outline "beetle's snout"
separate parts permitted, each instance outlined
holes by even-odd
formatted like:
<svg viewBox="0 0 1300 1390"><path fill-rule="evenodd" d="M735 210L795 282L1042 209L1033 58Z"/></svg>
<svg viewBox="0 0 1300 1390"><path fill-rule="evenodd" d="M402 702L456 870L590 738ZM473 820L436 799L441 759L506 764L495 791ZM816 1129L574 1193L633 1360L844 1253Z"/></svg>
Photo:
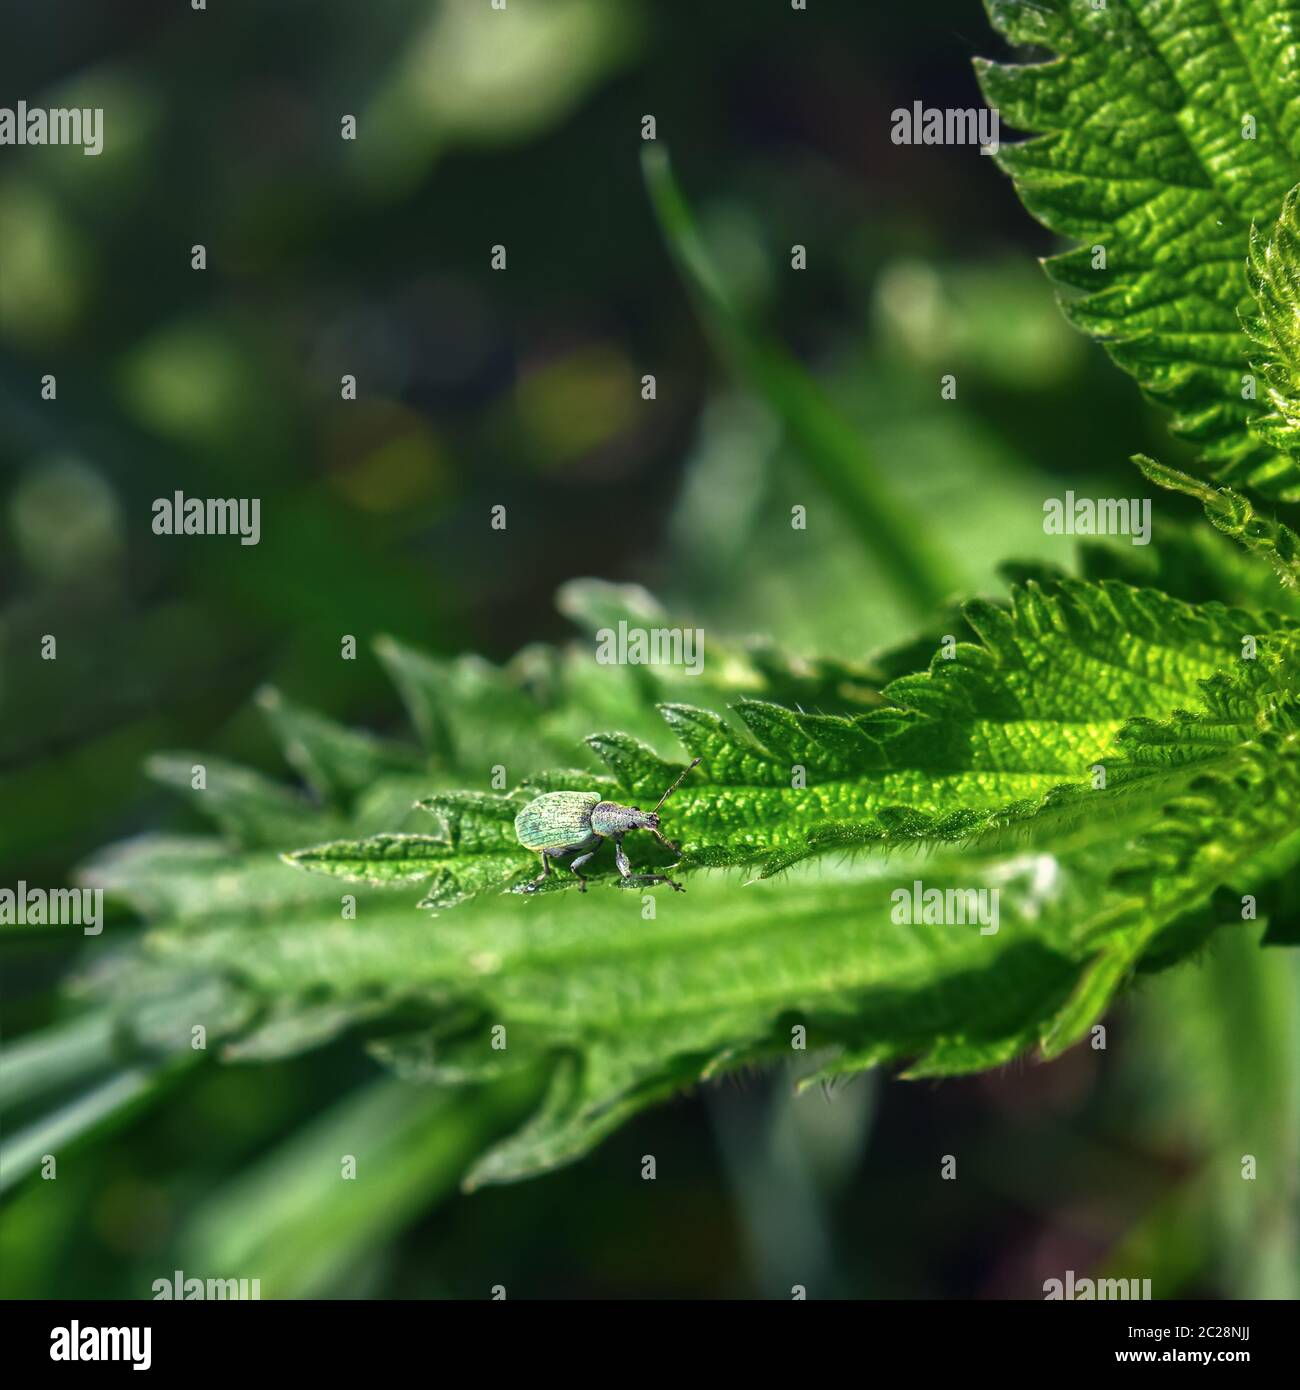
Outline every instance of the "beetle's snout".
<svg viewBox="0 0 1300 1390"><path fill-rule="evenodd" d="M646 818L647 827L651 829L658 829L660 824L660 819L658 814L654 813L649 813Z"/></svg>

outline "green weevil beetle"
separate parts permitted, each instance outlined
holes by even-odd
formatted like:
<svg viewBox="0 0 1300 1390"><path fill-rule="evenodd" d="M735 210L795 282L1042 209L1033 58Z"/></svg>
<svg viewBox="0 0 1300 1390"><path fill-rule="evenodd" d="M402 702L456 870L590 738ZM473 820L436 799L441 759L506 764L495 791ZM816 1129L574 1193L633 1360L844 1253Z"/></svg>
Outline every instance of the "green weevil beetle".
<svg viewBox="0 0 1300 1390"><path fill-rule="evenodd" d="M580 891L586 892L586 880L579 868L593 857L605 838L614 841L616 864L624 881L649 883L666 882L676 891L684 891L684 886L665 874L634 874L621 841L630 830L646 829L675 855L680 849L664 838L659 829L659 809L701 760L698 756L677 778L650 812L604 800L595 792L561 791L540 794L521 810L514 821L517 838L524 847L541 855L543 871L537 878L514 888L515 892L535 892L550 875L552 860L574 853L567 867L579 879Z"/></svg>

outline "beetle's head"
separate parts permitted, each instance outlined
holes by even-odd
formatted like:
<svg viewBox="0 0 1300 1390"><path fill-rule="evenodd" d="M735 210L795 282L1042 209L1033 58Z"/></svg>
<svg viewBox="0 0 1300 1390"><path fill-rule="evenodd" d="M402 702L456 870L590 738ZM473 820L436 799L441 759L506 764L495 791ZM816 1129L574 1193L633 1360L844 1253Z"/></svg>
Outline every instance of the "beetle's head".
<svg viewBox="0 0 1300 1390"><path fill-rule="evenodd" d="M602 802L593 809L591 819L592 830L599 835L608 835L643 829L657 830L659 822L657 814L644 812L640 808L613 802Z"/></svg>

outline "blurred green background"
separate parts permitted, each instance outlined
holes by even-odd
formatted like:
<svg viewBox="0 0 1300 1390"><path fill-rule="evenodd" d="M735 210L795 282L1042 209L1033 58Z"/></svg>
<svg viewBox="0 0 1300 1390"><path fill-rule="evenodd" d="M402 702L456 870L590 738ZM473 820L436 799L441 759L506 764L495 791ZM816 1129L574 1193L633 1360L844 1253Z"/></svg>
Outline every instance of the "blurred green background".
<svg viewBox="0 0 1300 1390"><path fill-rule="evenodd" d="M713 348L665 249L641 174L641 117L651 113L734 301L813 372L861 439L862 465L944 557L954 593L1001 592L996 563L1010 557L1072 563L1067 540L1042 535L1042 500L1066 488L1135 496L1134 451L1180 461L1156 411L1062 319L1034 258L1052 249L992 162L970 147L895 147L889 137L895 106L978 106L970 58L1000 51L975 0L906 7L816 0L801 14L782 0L512 0L503 14L483 0L217 0L202 14L163 0L50 0L6 10L0 102L104 107L106 149L0 151L0 883L62 884L93 849L150 827L198 828L142 771L151 752L192 746L285 775L251 695L264 683L343 720L402 737L399 706L368 646L382 632L437 652L505 658L525 643L571 635L550 597L564 580L587 575L643 584L709 630L770 637L797 652L857 659L916 632L918 614L831 485ZM871 1078L795 1100L781 1072L705 1088L639 1118L578 1166L519 1186L458 1195L455 1185L474 1152L523 1113L525 1092L496 1086L465 1105L418 1100L346 1041L280 1066L199 1066L80 1145L55 1184L28 1179L0 1212L0 1288L7 1295L144 1297L170 1271L261 1274L265 1296L557 1296L788 1296L792 1263L814 1296L1033 1297L1064 1271L1152 1276L1166 1294L1286 1293L1295 1271L1262 1266L1232 1194L1232 1109L1261 1076L1292 1106L1295 973L1234 941L1133 998L1112 1024L1112 1048L933 1087ZM12 932L5 953L3 1016L10 1038L59 1016L56 984L76 954L56 933ZM262 498L262 543L153 536L151 503L175 492ZM383 1180L345 1198L303 1174L360 1122L377 1135ZM936 1185L937 1154L966 1154L965 1182ZM671 1155L671 1181L640 1182L639 1154ZM820 519L815 547L789 528L794 503ZM485 524L495 504L509 509L508 541ZM338 660L340 634L355 634L362 658ZM36 659L44 633L58 635L58 661ZM793 243L808 246L808 270L789 270ZM58 377L57 402L39 399L44 373ZM339 139L342 115L357 116L358 141ZM952 372L959 399L940 400L939 377ZM342 374L357 376L358 400L340 399Z"/></svg>

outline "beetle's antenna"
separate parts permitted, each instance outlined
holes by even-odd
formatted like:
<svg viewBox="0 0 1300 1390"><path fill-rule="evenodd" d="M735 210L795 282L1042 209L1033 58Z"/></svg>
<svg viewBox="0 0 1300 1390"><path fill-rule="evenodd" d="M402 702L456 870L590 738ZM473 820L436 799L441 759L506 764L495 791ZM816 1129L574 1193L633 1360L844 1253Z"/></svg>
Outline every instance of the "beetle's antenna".
<svg viewBox="0 0 1300 1390"><path fill-rule="evenodd" d="M689 773L703 760L697 756L665 792L650 814L656 813L668 798L681 784Z"/></svg>

